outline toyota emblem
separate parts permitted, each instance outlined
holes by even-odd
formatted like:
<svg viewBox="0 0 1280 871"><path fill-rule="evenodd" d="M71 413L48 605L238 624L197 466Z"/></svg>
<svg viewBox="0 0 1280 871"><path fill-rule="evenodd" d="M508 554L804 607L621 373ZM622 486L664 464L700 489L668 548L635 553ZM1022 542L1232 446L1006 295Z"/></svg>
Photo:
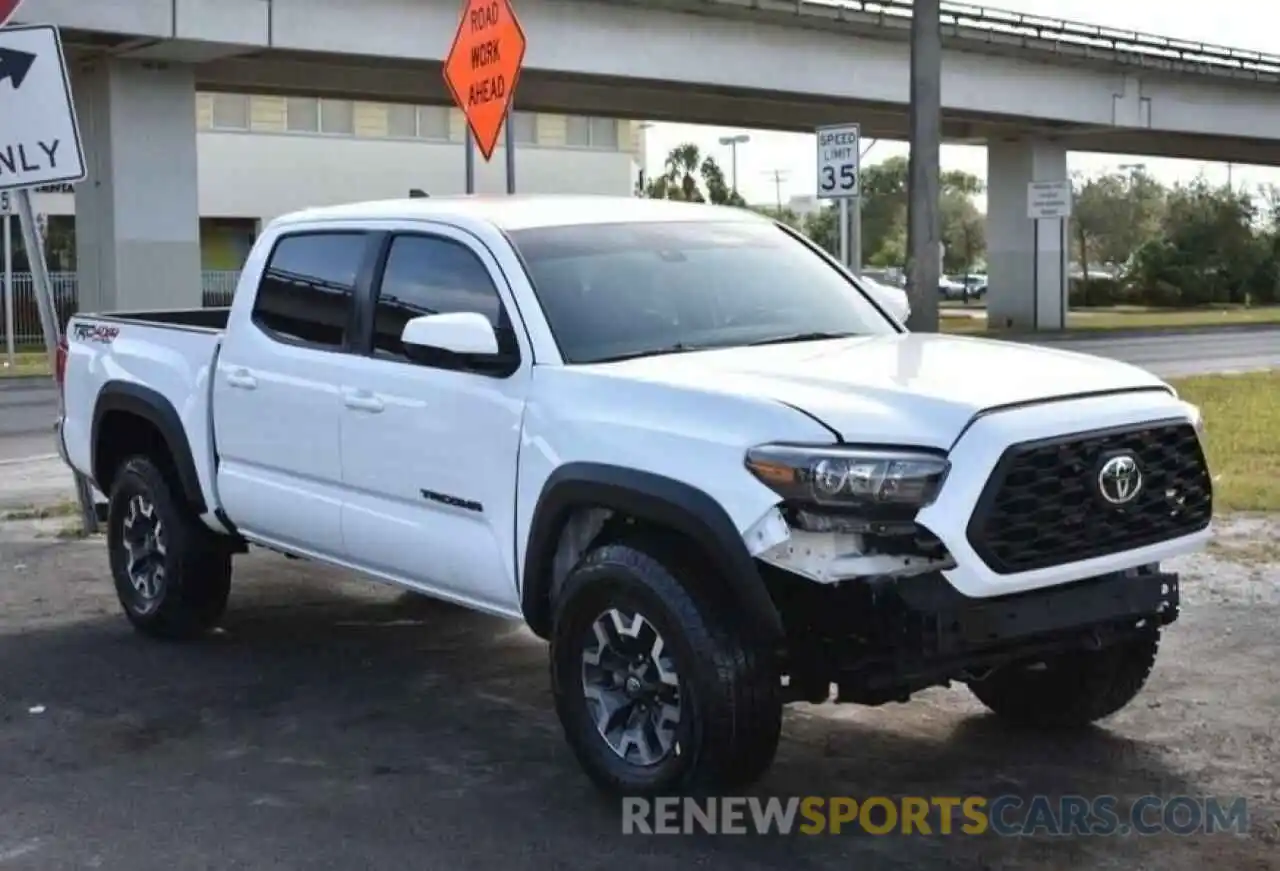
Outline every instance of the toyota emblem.
<svg viewBox="0 0 1280 871"><path fill-rule="evenodd" d="M1143 486L1143 476L1135 457L1130 452L1109 458L1102 466L1098 474L1097 482L1099 493L1105 501L1113 505L1120 506L1130 503L1137 497Z"/></svg>

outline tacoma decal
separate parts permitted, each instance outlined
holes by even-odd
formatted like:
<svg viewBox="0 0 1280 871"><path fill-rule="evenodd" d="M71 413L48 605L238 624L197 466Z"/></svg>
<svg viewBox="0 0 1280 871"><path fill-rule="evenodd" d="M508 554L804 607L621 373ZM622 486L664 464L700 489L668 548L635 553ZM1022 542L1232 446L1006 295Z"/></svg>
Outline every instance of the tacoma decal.
<svg viewBox="0 0 1280 871"><path fill-rule="evenodd" d="M119 327L99 324L89 324L79 323L74 326L74 338L79 341L83 341L109 344L115 340L120 332Z"/></svg>

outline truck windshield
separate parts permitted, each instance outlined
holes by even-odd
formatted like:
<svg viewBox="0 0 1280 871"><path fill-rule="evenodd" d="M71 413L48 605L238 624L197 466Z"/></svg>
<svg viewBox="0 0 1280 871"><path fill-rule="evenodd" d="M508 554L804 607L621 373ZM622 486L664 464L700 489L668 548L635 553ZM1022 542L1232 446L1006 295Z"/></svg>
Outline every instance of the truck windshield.
<svg viewBox="0 0 1280 871"><path fill-rule="evenodd" d="M728 220L723 222L646 222L561 226L512 231L509 236L526 263L533 286L566 363L584 364L683 351L844 336L893 334L898 331L848 278L797 239L772 223Z"/></svg>

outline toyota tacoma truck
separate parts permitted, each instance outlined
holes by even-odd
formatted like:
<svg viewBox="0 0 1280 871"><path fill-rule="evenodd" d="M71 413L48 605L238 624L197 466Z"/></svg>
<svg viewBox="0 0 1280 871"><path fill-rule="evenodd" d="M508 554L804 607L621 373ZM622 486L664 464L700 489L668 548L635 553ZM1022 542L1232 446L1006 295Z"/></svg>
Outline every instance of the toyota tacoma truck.
<svg viewBox="0 0 1280 871"><path fill-rule="evenodd" d="M162 639L194 639L223 619L236 556L255 547L316 561L524 623L548 643L554 703L567 740L591 781L614 794L663 794L741 787L761 777L775 758L784 706L793 702L891 703L938 685L963 684L994 714L1031 728L1080 727L1111 715L1136 697L1152 669L1162 630L1179 615L1179 578L1160 563L1203 546L1211 532L1212 496L1198 410L1152 374L1121 362L1009 342L907 332L893 298L875 293L799 232L745 210L632 198L522 196L413 199L318 208L274 219L252 247L230 308L79 315L71 320L57 370L64 403L57 436L63 457L109 498L106 533L111 575L125 614L139 632Z"/></svg>

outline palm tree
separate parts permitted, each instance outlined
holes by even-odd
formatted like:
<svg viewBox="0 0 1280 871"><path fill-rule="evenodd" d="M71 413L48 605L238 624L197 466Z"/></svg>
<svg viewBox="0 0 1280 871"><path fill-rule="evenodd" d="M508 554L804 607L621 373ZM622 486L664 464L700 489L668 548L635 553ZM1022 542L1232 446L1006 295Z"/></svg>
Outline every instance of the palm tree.
<svg viewBox="0 0 1280 871"><path fill-rule="evenodd" d="M684 143L671 150L664 164L664 173L650 180L646 187L645 195L652 198L719 204L745 205L740 195L728 187L723 171L711 156L704 157L695 143Z"/></svg>

